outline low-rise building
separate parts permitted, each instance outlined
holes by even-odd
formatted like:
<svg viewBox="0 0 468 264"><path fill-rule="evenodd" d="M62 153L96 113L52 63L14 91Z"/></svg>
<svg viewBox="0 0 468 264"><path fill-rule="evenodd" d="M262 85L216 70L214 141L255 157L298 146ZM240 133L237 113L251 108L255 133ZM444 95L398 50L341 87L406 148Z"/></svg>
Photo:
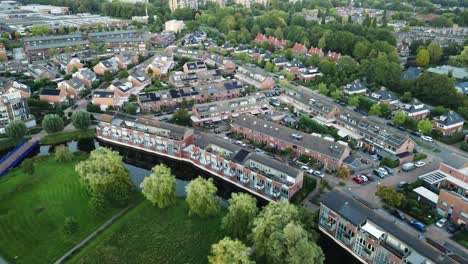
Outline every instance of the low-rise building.
<svg viewBox="0 0 468 264"><path fill-rule="evenodd" d="M328 193L322 198L320 203L319 224L319 230L331 238L336 243L353 255L357 259L363 263L375 264L386 263L410 263L447 264L455 262L450 257L424 241L412 235L385 217L382 216L367 205L345 193L340 191L333 191Z"/></svg>
<svg viewBox="0 0 468 264"><path fill-rule="evenodd" d="M236 71L237 65L232 61L220 55L215 53L211 53L205 58L205 62L208 66L215 67L216 67L224 72L222 73L230 74L234 73Z"/></svg>
<svg viewBox="0 0 468 264"><path fill-rule="evenodd" d="M410 80L414 79L418 77L422 74L423 70L421 68L417 67L410 67L407 69L402 73L400 78L403 80Z"/></svg>
<svg viewBox="0 0 468 264"><path fill-rule="evenodd" d="M56 54L53 58L53 61L60 66L61 70L65 71L67 73L73 72L71 71L76 68L78 70L82 68L83 68L83 64L81 62L79 58L71 57L71 55L64 53L60 54Z"/></svg>
<svg viewBox="0 0 468 264"><path fill-rule="evenodd" d="M433 121L433 129L436 130L440 131L444 136L449 136L453 134L454 133L463 131L464 121L465 121L460 115L453 111L449 111L449 112L440 116L434 118Z"/></svg>
<svg viewBox="0 0 468 264"><path fill-rule="evenodd" d="M420 176L418 177L425 182L426 187L427 187L439 194L437 205L437 211L440 216L459 225L468 225L468 166L461 169L456 169L445 164L441 163L438 170L433 171Z"/></svg>
<svg viewBox="0 0 468 264"><path fill-rule="evenodd" d="M19 92L21 97L22 98L26 98L31 96L31 91L30 87L26 85L10 79L0 77L0 95L6 94L15 93Z"/></svg>
<svg viewBox="0 0 468 264"><path fill-rule="evenodd" d="M11 121L18 120L23 121L28 129L37 125L34 117L30 112L29 107L27 103L26 98L23 98L20 92L16 91L17 92L11 92L4 94L0 94L0 133L5 133L5 129Z"/></svg>
<svg viewBox="0 0 468 264"><path fill-rule="evenodd" d="M357 80L354 81L342 87L343 93L347 95L362 94L368 93L367 92L367 87L363 84Z"/></svg>
<svg viewBox="0 0 468 264"><path fill-rule="evenodd" d="M64 92L68 98L72 99L78 99L80 91L81 92L85 88L84 84L81 79L80 79L76 77L71 78L71 79L64 81L58 83L58 89Z"/></svg>
<svg viewBox="0 0 468 264"><path fill-rule="evenodd" d="M278 49L283 48L286 44L286 40L279 40L278 38L271 36L268 37L264 34L260 34L260 33L255 37L254 42L257 43L259 45L263 45L265 42L269 44L269 46L274 47L272 48Z"/></svg>
<svg viewBox="0 0 468 264"><path fill-rule="evenodd" d="M242 86L234 81L222 81L224 82L213 83L182 88L146 93L142 93L138 95L138 102L142 111L147 112L158 110L162 107L173 107L183 103L185 101L191 101L195 103L202 103L213 100L224 100L239 97Z"/></svg>
<svg viewBox="0 0 468 264"><path fill-rule="evenodd" d="M399 98L397 96L390 92L384 89L382 89L370 93L368 96L368 98L374 101L379 104L384 103L390 105L396 104L399 102Z"/></svg>
<svg viewBox="0 0 468 264"><path fill-rule="evenodd" d="M184 21L180 20L170 20L165 22L165 31L171 31L177 33L181 31L185 26Z"/></svg>
<svg viewBox="0 0 468 264"><path fill-rule="evenodd" d="M112 74L116 74L119 69L118 65L116 61L112 59L108 59L103 61L102 61L97 64L93 67L93 71L98 75L102 76L107 71L108 71Z"/></svg>
<svg viewBox="0 0 468 264"><path fill-rule="evenodd" d="M237 117L241 114L245 113L256 114L265 114L269 113L271 109L270 107L268 98L260 95L258 96L243 97L226 100L200 104L195 104L192 109L192 113L191 120L193 125L200 126L230 119L232 117Z"/></svg>
<svg viewBox="0 0 468 264"><path fill-rule="evenodd" d="M45 101L49 102L50 104L61 105L66 104L67 100L67 95L64 90L58 89L47 89L43 88L40 92L39 95L39 99Z"/></svg>
<svg viewBox="0 0 468 264"><path fill-rule="evenodd" d="M201 72L207 71L207 67L204 61L197 61L195 62L186 62L183 66L183 70L185 74Z"/></svg>
<svg viewBox="0 0 468 264"><path fill-rule="evenodd" d="M299 81L306 82L312 80L318 77L323 75L319 70L318 68L310 66L305 68L301 71L299 71L296 75L297 79L301 80Z"/></svg>
<svg viewBox="0 0 468 264"><path fill-rule="evenodd" d="M73 78L77 78L81 80L83 83L85 87L91 87L93 82L97 79L96 76L96 75L91 69L87 68L83 68L81 69L80 69L72 75Z"/></svg>
<svg viewBox="0 0 468 264"><path fill-rule="evenodd" d="M428 72L438 74L445 75L449 75L456 79L461 80L468 79L468 72L465 68L449 66L450 65L442 65L444 66L432 67L427 69Z"/></svg>
<svg viewBox="0 0 468 264"><path fill-rule="evenodd" d="M222 75L222 71L218 69L216 70L212 70L204 71L193 73L188 73L188 74L181 72L176 72L169 77L168 83L173 86L179 88L183 87L187 87L221 82L225 80Z"/></svg>
<svg viewBox="0 0 468 264"><path fill-rule="evenodd" d="M116 95L114 91L110 91L99 89L92 91L92 96L91 103L99 106L102 111L104 111L108 108L117 109L119 106L119 99Z"/></svg>
<svg viewBox="0 0 468 264"><path fill-rule="evenodd" d="M275 83L273 79L269 77L267 77L268 75L264 70L257 67L253 65L244 64L244 65L238 67L235 77L241 82L259 89L270 89L274 88Z"/></svg>
<svg viewBox="0 0 468 264"><path fill-rule="evenodd" d="M415 102L413 103L407 104L403 104L399 109L408 117L416 120L420 120L424 119L428 117L430 113L430 107L423 103L419 102Z"/></svg>
<svg viewBox="0 0 468 264"><path fill-rule="evenodd" d="M159 78L168 75L170 71L175 65L172 55L162 54L156 54L150 61L148 65L145 68L145 70L146 74L150 75L153 77L157 76ZM152 74L148 74L151 73L152 71Z"/></svg>
<svg viewBox="0 0 468 264"><path fill-rule="evenodd" d="M346 143L335 142L329 141L319 136L304 133L248 114L241 114L230 127L232 131L248 139L279 151L283 151L290 148L297 156L304 155L308 155L323 163L325 168L339 169L344 159L350 154L350 150Z"/></svg>
<svg viewBox="0 0 468 264"><path fill-rule="evenodd" d="M162 31L164 32L157 33L152 36L153 44L157 47L166 47L174 43L176 39L176 36L174 32L170 31Z"/></svg>
<svg viewBox="0 0 468 264"><path fill-rule="evenodd" d="M312 47L308 50L307 54L308 56L312 56L316 54L317 55L321 58L324 56L324 53L322 49L320 48Z"/></svg>
<svg viewBox="0 0 468 264"><path fill-rule="evenodd" d="M298 43L296 42L292 48L293 53L297 54L302 55L306 54L308 50L306 46L300 43Z"/></svg>
<svg viewBox="0 0 468 264"><path fill-rule="evenodd" d="M45 59L50 58L51 54L50 50L54 50L56 52L63 52L67 48L71 48L72 50L76 50L79 48L86 48L89 44L89 40L84 40L81 33L74 33L76 34L61 35L41 36L29 37L23 38L24 49L27 55L32 59Z"/></svg>

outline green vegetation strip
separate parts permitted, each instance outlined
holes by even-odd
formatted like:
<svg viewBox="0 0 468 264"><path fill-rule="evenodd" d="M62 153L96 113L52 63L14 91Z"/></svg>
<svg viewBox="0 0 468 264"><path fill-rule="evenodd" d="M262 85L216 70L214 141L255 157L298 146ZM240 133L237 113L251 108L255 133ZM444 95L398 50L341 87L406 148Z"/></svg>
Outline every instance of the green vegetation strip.
<svg viewBox="0 0 468 264"><path fill-rule="evenodd" d="M6 139L1 139L0 142L0 151L11 149L15 147L17 145L22 141L27 141L31 138L29 137L27 137L21 140L13 140L8 138Z"/></svg>
<svg viewBox="0 0 468 264"><path fill-rule="evenodd" d="M94 215L89 202L90 198L89 194L81 184L78 176L74 169L75 165L79 160L83 160L88 155L80 154L75 156L75 161L69 162L56 162L52 156L34 158L34 171L32 175L25 173L19 168L10 171L7 175L0 179L0 216L0 255L11 263L51 263L57 259L100 226L108 219L117 213L120 209L110 209L99 216ZM78 231L72 235L66 235L63 230L66 217L73 217L78 223Z"/></svg>
<svg viewBox="0 0 468 264"><path fill-rule="evenodd" d="M437 153L442 152L438 149L437 149L430 145L420 141L416 140L414 140L416 144L421 146L427 149Z"/></svg>
<svg viewBox="0 0 468 264"><path fill-rule="evenodd" d="M467 249L468 249L468 230L461 230L455 234L452 238L453 239L459 244Z"/></svg>
<svg viewBox="0 0 468 264"><path fill-rule="evenodd" d="M175 206L164 209L159 209L144 201L121 218L97 237L72 258L69 263L193 263L207 263L207 257L210 253L211 245L218 242L224 236L220 228L222 215L215 217L204 219L195 216L189 217L187 205L183 199L179 198Z"/></svg>
<svg viewBox="0 0 468 264"><path fill-rule="evenodd" d="M88 129L84 130L80 130L67 132L54 133L56 134L50 134L41 139L40 143L43 145L52 145L57 144L64 143L71 140L76 140L88 138L93 138L96 136L95 129Z"/></svg>

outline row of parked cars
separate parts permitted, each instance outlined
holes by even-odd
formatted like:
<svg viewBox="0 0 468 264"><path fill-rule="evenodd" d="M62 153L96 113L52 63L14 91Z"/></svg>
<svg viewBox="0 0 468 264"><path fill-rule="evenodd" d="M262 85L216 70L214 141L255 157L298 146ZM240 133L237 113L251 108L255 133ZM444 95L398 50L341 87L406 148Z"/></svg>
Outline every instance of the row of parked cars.
<svg viewBox="0 0 468 264"><path fill-rule="evenodd" d="M446 229L449 233L453 234L460 230L461 228L460 226L452 223L449 223L447 219L443 218L435 222L435 226L439 228L443 228L447 225ZM421 232L426 232L427 229L425 225L419 221L413 220L408 220L408 224L414 228ZM396 217L401 220L405 221L406 217L404 213L399 210L395 209L394 209L390 211L392 215Z"/></svg>
<svg viewBox="0 0 468 264"><path fill-rule="evenodd" d="M385 166L383 166L373 170L373 174L378 177L381 178L385 178L385 177L394 173L392 168Z"/></svg>
<svg viewBox="0 0 468 264"><path fill-rule="evenodd" d="M322 173L322 172L318 170L314 170L305 165L304 164L301 168L302 171L303 169L303 171L312 175L314 175L318 177L323 178L325 177L324 173Z"/></svg>

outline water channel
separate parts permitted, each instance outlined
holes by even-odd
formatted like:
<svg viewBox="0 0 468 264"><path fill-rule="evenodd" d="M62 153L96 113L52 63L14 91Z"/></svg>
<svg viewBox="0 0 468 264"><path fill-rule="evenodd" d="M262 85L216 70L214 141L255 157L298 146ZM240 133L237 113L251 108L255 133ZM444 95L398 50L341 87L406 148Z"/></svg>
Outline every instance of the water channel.
<svg viewBox="0 0 468 264"><path fill-rule="evenodd" d="M218 190L218 194L224 201L228 199L233 192L247 192L238 187L228 183L216 177L212 177L207 173L190 165L190 164L173 160L152 154L127 148L112 144L109 144L92 139L73 141L67 142L67 145L72 152L80 151L89 152L101 146L110 147L122 155L130 176L132 180L138 188L143 179L151 173L151 168L158 164L163 163L170 167L177 180L177 196L185 196L185 186L191 180L199 176L206 178L212 178ZM338 245L326 235L321 234L318 243L325 253L326 258L325 263L330 264L344 263L349 264L356 264L361 263L345 250ZM30 155L36 156L47 155L54 152L54 146L43 145ZM257 197L259 206L264 206L268 202Z"/></svg>

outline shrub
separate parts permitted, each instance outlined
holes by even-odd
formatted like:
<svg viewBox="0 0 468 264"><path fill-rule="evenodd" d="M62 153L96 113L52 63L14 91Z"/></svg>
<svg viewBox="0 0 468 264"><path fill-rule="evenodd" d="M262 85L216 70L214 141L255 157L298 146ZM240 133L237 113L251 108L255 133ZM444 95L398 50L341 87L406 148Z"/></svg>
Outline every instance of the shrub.
<svg viewBox="0 0 468 264"><path fill-rule="evenodd" d="M427 158L427 154L422 153L417 155L416 155L413 160L413 161L417 161Z"/></svg>
<svg viewBox="0 0 468 264"><path fill-rule="evenodd" d="M31 175L34 171L34 164L33 160L28 158L28 159L23 160L20 167L24 172Z"/></svg>
<svg viewBox="0 0 468 264"><path fill-rule="evenodd" d="M381 166L387 166L391 168L395 168L399 166L400 165L400 161L398 160L393 160L393 159L389 157L385 157L380 163Z"/></svg>

